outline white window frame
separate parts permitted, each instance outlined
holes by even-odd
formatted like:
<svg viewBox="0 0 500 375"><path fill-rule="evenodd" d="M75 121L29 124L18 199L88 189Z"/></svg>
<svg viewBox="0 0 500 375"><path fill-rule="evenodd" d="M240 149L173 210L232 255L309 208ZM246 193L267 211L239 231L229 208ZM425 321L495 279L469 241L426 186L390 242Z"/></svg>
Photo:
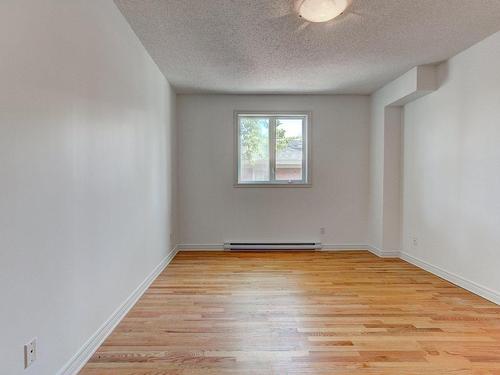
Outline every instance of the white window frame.
<svg viewBox="0 0 500 375"><path fill-rule="evenodd" d="M234 111L234 187L311 187L311 143L312 113L309 111ZM240 117L264 117L270 119L269 126L270 137L269 142L269 146L270 152L269 156L270 170L270 181L244 182L240 181ZM275 134L276 118L303 118L303 129L302 133L303 139L302 172L302 180L275 180L275 163L276 159Z"/></svg>

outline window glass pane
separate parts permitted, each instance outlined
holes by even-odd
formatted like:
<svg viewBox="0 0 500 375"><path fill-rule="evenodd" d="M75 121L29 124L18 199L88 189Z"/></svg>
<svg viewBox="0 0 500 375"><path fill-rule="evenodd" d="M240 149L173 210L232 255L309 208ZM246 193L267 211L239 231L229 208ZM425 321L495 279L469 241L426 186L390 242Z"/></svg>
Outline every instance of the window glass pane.
<svg viewBox="0 0 500 375"><path fill-rule="evenodd" d="M275 168L276 174L276 180L299 181L303 179L302 163L303 159L303 119L291 119L283 118L276 120L276 164Z"/></svg>
<svg viewBox="0 0 500 375"><path fill-rule="evenodd" d="M239 125L240 159L239 178L240 182L250 182L269 181L270 177L269 158L270 160L269 149L269 126L270 122L269 118L247 117L240 117Z"/></svg>

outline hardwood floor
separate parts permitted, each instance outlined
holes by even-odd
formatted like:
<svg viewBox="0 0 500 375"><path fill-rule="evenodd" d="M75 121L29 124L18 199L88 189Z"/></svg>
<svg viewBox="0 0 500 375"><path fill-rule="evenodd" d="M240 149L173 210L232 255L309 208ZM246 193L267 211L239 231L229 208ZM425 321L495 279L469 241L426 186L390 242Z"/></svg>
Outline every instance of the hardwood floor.
<svg viewBox="0 0 500 375"><path fill-rule="evenodd" d="M258 253L200 252L181 252L158 278L81 371L81 375L154 375L169 374L173 375L308 374L444 375L449 374L500 375L500 307L399 259L381 259L367 252Z"/></svg>

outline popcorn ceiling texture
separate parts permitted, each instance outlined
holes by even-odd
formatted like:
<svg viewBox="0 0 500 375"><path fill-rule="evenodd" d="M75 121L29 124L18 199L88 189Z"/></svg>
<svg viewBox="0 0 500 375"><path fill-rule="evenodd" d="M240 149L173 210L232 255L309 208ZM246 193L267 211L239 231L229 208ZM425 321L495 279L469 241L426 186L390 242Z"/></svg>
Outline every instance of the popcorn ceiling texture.
<svg viewBox="0 0 500 375"><path fill-rule="evenodd" d="M164 74L178 92L257 93L324 93L369 94L414 66L445 60L500 29L500 0L355 0L344 16L327 23L313 24L300 19L293 11L294 0L116 0L115 2Z"/></svg>

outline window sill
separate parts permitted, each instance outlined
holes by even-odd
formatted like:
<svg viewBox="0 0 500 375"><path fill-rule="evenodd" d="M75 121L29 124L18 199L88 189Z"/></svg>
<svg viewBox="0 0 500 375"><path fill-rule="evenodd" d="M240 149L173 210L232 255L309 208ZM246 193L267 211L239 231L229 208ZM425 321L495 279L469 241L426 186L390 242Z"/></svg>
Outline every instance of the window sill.
<svg viewBox="0 0 500 375"><path fill-rule="evenodd" d="M239 188L308 188L312 187L312 183L235 183L232 187Z"/></svg>

